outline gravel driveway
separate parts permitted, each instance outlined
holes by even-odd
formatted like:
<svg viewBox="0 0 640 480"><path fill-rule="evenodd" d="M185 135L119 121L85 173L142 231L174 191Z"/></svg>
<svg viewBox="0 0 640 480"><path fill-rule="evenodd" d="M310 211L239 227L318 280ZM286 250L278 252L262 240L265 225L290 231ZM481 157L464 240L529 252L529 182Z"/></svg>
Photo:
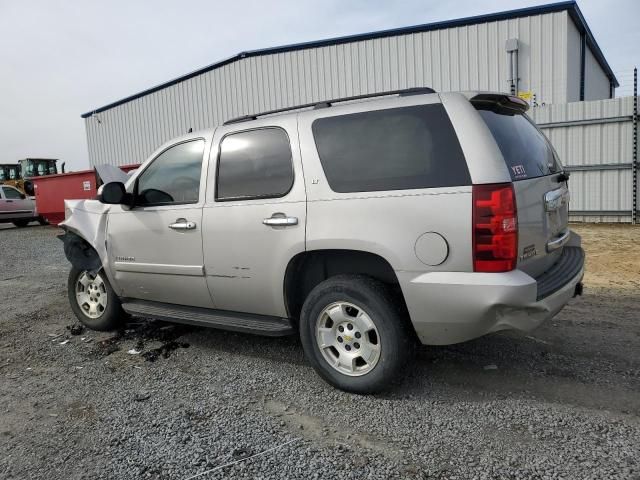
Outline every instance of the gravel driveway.
<svg viewBox="0 0 640 480"><path fill-rule="evenodd" d="M526 479L563 478L569 479L640 478L640 255L637 251L640 229L628 227L581 227L589 261L585 296L575 300L556 318L531 334L501 333L456 346L422 348L408 376L388 394L366 397L343 393L325 385L306 363L297 338L275 339L158 323L139 323L116 335L68 329L76 323L67 302L66 283L68 268L55 227L37 227L0 229L0 479L158 478L177 479L198 478L312 478Z"/></svg>

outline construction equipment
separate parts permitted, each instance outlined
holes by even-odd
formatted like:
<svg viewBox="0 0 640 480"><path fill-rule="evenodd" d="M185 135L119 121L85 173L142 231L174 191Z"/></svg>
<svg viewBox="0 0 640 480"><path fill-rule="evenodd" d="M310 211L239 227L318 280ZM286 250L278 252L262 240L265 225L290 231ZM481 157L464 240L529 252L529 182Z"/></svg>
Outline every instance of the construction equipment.
<svg viewBox="0 0 640 480"><path fill-rule="evenodd" d="M32 196L35 195L32 178L58 174L57 163L58 159L34 158L19 159L19 163L22 180L22 185L15 185L24 191L28 195ZM64 161L61 166L61 173L64 173Z"/></svg>
<svg viewBox="0 0 640 480"><path fill-rule="evenodd" d="M8 185L16 187L22 190L22 178L19 164L0 164L0 184Z"/></svg>

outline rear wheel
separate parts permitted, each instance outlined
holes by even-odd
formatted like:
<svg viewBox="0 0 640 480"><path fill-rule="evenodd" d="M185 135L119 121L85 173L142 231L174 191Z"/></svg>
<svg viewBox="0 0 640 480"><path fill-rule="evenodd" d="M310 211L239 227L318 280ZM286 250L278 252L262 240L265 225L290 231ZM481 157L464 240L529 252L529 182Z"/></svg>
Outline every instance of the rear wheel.
<svg viewBox="0 0 640 480"><path fill-rule="evenodd" d="M44 226L49 224L49 222L45 217L39 216L37 220L38 221L40 225Z"/></svg>
<svg viewBox="0 0 640 480"><path fill-rule="evenodd" d="M113 330L123 324L127 317L126 313L122 310L120 301L111 287L103 270L93 274L89 271L72 268L69 274L68 283L68 295L71 307L79 321L91 329L103 331Z"/></svg>
<svg viewBox="0 0 640 480"><path fill-rule="evenodd" d="M340 389L356 393L373 393L389 387L393 381L399 377L413 349L413 338L409 330L399 301L385 285L369 277L354 275L342 275L328 279L314 288L303 305L300 322L300 333L305 355L314 368L327 382Z"/></svg>
<svg viewBox="0 0 640 480"><path fill-rule="evenodd" d="M21 228L26 227L30 222L30 220L28 219L20 219L18 220L14 220L13 223L16 227Z"/></svg>

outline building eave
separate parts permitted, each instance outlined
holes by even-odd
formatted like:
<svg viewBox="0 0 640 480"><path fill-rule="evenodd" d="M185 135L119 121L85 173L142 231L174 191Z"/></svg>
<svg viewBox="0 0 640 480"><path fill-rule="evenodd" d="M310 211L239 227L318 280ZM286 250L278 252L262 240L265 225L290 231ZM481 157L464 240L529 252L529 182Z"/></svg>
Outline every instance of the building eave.
<svg viewBox="0 0 640 480"><path fill-rule="evenodd" d="M557 12L566 11L580 32L586 36L587 44L600 65L614 86L618 87L619 83L590 30L575 0L561 2L494 13L412 26L365 33L320 40L254 50L246 51L155 86L80 115L86 118L148 95L245 58L255 57L342 44L409 34L473 25Z"/></svg>

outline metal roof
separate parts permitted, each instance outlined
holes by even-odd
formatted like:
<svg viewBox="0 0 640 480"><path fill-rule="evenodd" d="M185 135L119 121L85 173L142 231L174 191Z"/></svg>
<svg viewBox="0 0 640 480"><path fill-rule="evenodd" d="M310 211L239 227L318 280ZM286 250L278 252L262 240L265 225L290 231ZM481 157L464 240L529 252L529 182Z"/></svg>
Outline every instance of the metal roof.
<svg viewBox="0 0 640 480"><path fill-rule="evenodd" d="M102 112L166 88L236 61L246 58L341 44L380 38L458 27L563 11L567 11L580 33L585 35L587 44L610 80L618 87L619 83L604 56L586 22L575 0L561 2L457 19L353 35L268 48L246 51L145 90L91 111L80 115L84 119L94 114Z"/></svg>

